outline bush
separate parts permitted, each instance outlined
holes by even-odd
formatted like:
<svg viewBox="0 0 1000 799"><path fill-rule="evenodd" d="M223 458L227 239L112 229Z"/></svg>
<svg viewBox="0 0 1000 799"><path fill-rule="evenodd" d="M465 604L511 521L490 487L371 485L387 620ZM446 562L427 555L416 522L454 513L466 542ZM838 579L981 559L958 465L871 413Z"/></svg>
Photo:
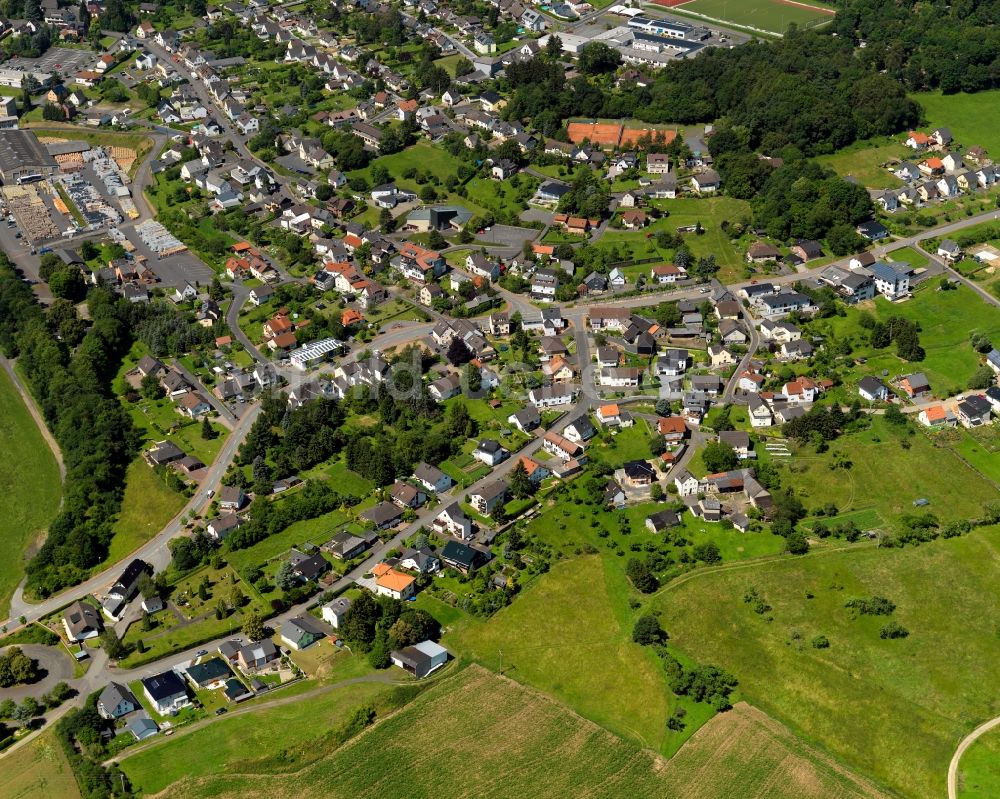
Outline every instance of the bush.
<svg viewBox="0 0 1000 799"><path fill-rule="evenodd" d="M880 629L880 639L900 639L909 636L909 631L896 621L890 621Z"/></svg>
<svg viewBox="0 0 1000 799"><path fill-rule="evenodd" d="M661 643L666 640L667 636L656 616L646 614L637 619L633 628L632 639L635 643L642 645L648 645L657 643Z"/></svg>
<svg viewBox="0 0 1000 799"><path fill-rule="evenodd" d="M824 649L829 648L830 644L828 639L825 635L818 635L811 640L811 646L816 649Z"/></svg>

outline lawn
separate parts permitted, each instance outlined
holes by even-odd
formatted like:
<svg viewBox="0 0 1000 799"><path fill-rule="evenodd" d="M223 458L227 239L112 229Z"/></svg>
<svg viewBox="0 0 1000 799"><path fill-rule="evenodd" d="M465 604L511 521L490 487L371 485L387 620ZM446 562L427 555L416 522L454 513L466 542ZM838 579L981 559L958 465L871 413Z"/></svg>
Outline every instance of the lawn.
<svg viewBox="0 0 1000 799"><path fill-rule="evenodd" d="M996 636L995 589L1000 573L1000 529L989 527L955 539L900 549L863 548L697 573L663 589L654 602L674 645L688 654L731 671L739 678L742 696L849 765L910 797L930 799L944 794L947 766L958 740L980 722L1000 713L993 677L1000 653L1000 637ZM911 633L906 639L882 640L879 631L886 617L851 617L844 602L878 593L897 605L893 617ZM743 596L752 586L771 608L764 616L755 614ZM817 634L828 637L830 648L816 649L808 644Z"/></svg>
<svg viewBox="0 0 1000 799"><path fill-rule="evenodd" d="M335 735L357 709L370 704L383 712L392 710L395 690L390 686L378 683L363 683L309 695L309 700L210 721L189 730L179 729L172 738L158 738L152 746L123 760L121 766L135 788L145 794L155 793L184 778L195 778L223 772L261 773L270 770L284 771L307 764L336 742ZM274 698L285 695L279 691Z"/></svg>
<svg viewBox="0 0 1000 799"><path fill-rule="evenodd" d="M984 504L995 500L996 488L929 435L920 430L911 435L892 427L880 417L871 417L871 428L846 435L831 443L828 453L816 454L811 447L792 447L793 458L775 459L783 485L794 486L797 495L808 509L831 501L842 512L874 509L891 528L901 515L914 512L913 501L925 497L930 503L926 510L935 514L942 522L979 517ZM840 458L848 458L851 464L849 469L833 468Z"/></svg>
<svg viewBox="0 0 1000 799"><path fill-rule="evenodd" d="M458 53L438 59L434 63L445 70L451 78L455 78L455 68L460 59L465 59L463 55Z"/></svg>
<svg viewBox="0 0 1000 799"><path fill-rule="evenodd" d="M467 197L474 203L499 215L506 214L517 216L528 207L527 202L533 195L540 181L531 175L521 174L516 177L516 187L511 180L499 181L482 177L474 177L466 185Z"/></svg>
<svg viewBox="0 0 1000 799"><path fill-rule="evenodd" d="M906 263L914 269L921 269L927 267L929 260L927 256L912 247L904 247L890 252L889 257L891 261Z"/></svg>
<svg viewBox="0 0 1000 799"><path fill-rule="evenodd" d="M831 333L838 339L850 338L855 346L852 354L854 358L866 357L867 363L849 368L840 375L852 399L857 381L867 375L880 376L883 370L889 372L884 379L919 371L927 375L934 396L947 397L966 388L969 379L981 363L981 356L969 345L969 335L975 330L1000 340L1000 309L985 302L965 285L946 292L937 291L937 282L932 280L917 287L911 300L895 305L880 297L873 302L862 303L849 309L845 317L833 317L810 325L811 332L823 335ZM917 321L921 326L920 341L927 355L921 362L906 362L896 356L894 345L878 351L863 343L868 336L858 323L860 310L869 311L879 320L897 316Z"/></svg>
<svg viewBox="0 0 1000 799"><path fill-rule="evenodd" d="M662 229L673 233L680 227L701 223L705 232L701 235L690 234L684 235L684 241L696 257L714 255L721 269L717 277L724 282L743 278L745 265L741 248L737 247L720 226L723 221L734 223L751 219L750 203L727 197L719 196L703 198L681 198L673 200L652 201L652 205L667 213L663 219L653 222L646 230L634 232L609 229L599 242L599 246L615 244L628 244L633 258L657 257L669 262L673 255L673 249L658 249L653 236L646 236ZM642 270L648 274L648 265Z"/></svg>
<svg viewBox="0 0 1000 799"><path fill-rule="evenodd" d="M896 188L903 185L903 181L881 166L893 160L905 160L914 158L914 152L906 147L900 136L895 138L885 137L858 142L829 155L823 155L816 158L819 163L834 170L841 177L853 177L867 187L878 189Z"/></svg>
<svg viewBox="0 0 1000 799"><path fill-rule="evenodd" d="M812 8L785 4L775 0L742 0L735 2L728 0L693 0L680 6L681 12L691 12L736 25L781 34L793 23L802 28L809 28L831 20L833 16L833 9L819 3L807 2Z"/></svg>
<svg viewBox="0 0 1000 799"><path fill-rule="evenodd" d="M9 599L23 576L24 555L45 530L58 510L61 494L60 478L56 460L6 371L0 369L0 406L4 409L0 417L0 444L4 453L0 466L0 486L3 490L5 511L0 526L0 543L5 554L0 560L0 617L6 617Z"/></svg>
<svg viewBox="0 0 1000 799"><path fill-rule="evenodd" d="M384 166L399 187L419 192L420 186L415 180L403 178L402 174L410 168L436 177L443 183L448 176L457 174L458 161L445 150L423 139L402 151L375 159L372 163ZM371 183L371 164L369 167L349 173L350 178L361 174Z"/></svg>
<svg viewBox="0 0 1000 799"><path fill-rule="evenodd" d="M993 799L1000 795L1000 731L995 728L976 741L965 753L960 761L958 777L959 781L959 789L958 796L962 799Z"/></svg>
<svg viewBox="0 0 1000 799"><path fill-rule="evenodd" d="M335 460L326 462L304 472L300 476L303 480L315 478L329 480L334 488L342 494L347 494L359 497L365 497L374 489L374 483L351 470L347 467L342 458L338 456Z"/></svg>
<svg viewBox="0 0 1000 799"><path fill-rule="evenodd" d="M207 780L192 779L177 785L172 793L179 797L273 795L311 797L349 797L420 796L467 797L487 794L495 799L548 798L583 795L595 799L683 796L689 799L765 799L882 799L880 792L793 738L787 730L751 712L740 714L741 726L727 725L714 735L705 735L688 757L668 762L615 736L546 697L472 665L433 686L411 704L335 751L317 749L310 753L312 762L300 769L294 756L290 767L276 761L265 768L241 764Z"/></svg>
<svg viewBox="0 0 1000 799"><path fill-rule="evenodd" d="M115 563L122 559L152 538L172 519L181 511L188 500L185 496L170 489L146 462L140 458L130 465L127 472L124 498L119 516L113 527L114 535L111 541L106 562Z"/></svg>
<svg viewBox="0 0 1000 799"><path fill-rule="evenodd" d="M250 565L262 565L292 548L301 546L308 542L318 546L324 544L349 521L349 517L340 509L315 518L296 522L281 532L266 538L249 548L228 552L226 557L232 566L238 570Z"/></svg>
<svg viewBox="0 0 1000 799"><path fill-rule="evenodd" d="M979 145L992 154L1000 152L1000 89L971 94L963 93L943 95L939 92L918 93L911 96L923 107L927 123L922 129L932 130L938 127L949 127L955 140L966 149Z"/></svg>
<svg viewBox="0 0 1000 799"><path fill-rule="evenodd" d="M4 767L0 771L0 794L11 799L79 799L80 795L76 780L61 747L52 731L46 731L17 751L5 755L3 759Z"/></svg>

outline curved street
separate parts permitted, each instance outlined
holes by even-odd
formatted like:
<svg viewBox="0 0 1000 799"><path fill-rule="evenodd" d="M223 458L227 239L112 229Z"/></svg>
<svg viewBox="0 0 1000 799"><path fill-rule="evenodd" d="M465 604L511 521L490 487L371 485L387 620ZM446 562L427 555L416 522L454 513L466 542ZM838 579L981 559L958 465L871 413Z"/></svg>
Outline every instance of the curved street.
<svg viewBox="0 0 1000 799"><path fill-rule="evenodd" d="M958 773L961 757L976 740L986 733L1000 725L1000 715L980 725L962 740L959 744L950 762L947 776L948 792L948 799L958 799Z"/></svg>

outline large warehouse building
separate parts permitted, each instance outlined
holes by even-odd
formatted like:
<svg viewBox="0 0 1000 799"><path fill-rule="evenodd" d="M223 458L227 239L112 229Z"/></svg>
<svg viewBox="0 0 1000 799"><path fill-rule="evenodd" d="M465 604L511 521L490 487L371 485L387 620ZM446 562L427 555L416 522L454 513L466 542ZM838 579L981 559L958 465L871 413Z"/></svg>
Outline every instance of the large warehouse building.
<svg viewBox="0 0 1000 799"><path fill-rule="evenodd" d="M58 167L55 160L38 140L34 132L27 130L0 130L0 179L5 185L15 184L21 179L25 179L35 176L47 177L55 173Z"/></svg>

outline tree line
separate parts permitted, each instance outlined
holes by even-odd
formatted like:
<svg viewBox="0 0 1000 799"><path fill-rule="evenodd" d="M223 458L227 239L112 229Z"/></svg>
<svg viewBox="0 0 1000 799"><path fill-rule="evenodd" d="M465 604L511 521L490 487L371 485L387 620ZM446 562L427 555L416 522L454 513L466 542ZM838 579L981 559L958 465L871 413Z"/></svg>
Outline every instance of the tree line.
<svg viewBox="0 0 1000 799"><path fill-rule="evenodd" d="M7 357L16 357L48 424L61 449L67 472L63 490L63 505L50 526L46 541L26 567L28 595L45 597L82 580L88 571L106 557L123 494L126 470L141 442L130 418L110 389L121 359L132 343L126 313L128 303L102 287L92 287L87 295L91 323L76 348L72 348L52 329L49 316L5 255L0 255L0 347Z"/></svg>

